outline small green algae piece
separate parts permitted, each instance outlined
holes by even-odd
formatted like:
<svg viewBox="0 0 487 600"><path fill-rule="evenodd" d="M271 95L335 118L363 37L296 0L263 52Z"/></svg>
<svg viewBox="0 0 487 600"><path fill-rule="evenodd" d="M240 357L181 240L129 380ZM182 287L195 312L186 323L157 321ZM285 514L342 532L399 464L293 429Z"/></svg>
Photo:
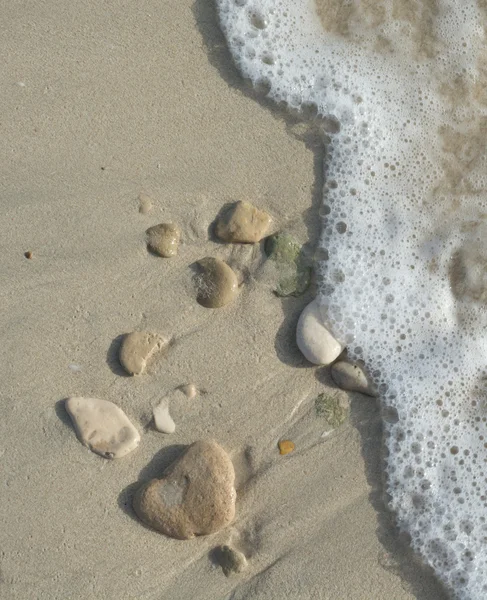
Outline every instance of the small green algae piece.
<svg viewBox="0 0 487 600"><path fill-rule="evenodd" d="M303 294L309 286L311 281L311 270L310 266L306 264L301 245L288 233L282 232L271 236L266 239L265 247L265 251L269 259L275 261L279 274L279 279L274 292L277 296L283 297L290 296L299 296Z"/></svg>
<svg viewBox="0 0 487 600"><path fill-rule="evenodd" d="M343 406L340 400L339 396L324 393L320 393L315 400L315 409L317 416L324 417L325 421L334 429L336 429L346 421L349 412L348 407Z"/></svg>

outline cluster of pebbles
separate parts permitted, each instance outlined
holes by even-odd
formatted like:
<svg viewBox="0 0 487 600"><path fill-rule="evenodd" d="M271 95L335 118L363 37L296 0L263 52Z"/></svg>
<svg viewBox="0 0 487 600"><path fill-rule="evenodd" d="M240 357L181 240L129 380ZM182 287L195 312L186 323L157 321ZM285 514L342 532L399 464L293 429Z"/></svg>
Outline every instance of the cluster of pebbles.
<svg viewBox="0 0 487 600"><path fill-rule="evenodd" d="M214 533L231 523L234 518L236 497L234 468L229 455L215 440L201 440L193 443L160 477L141 485L133 500L134 509L140 520L163 534L179 539ZM277 265L280 277L274 293L279 296L302 295L310 285L311 268L302 257L301 246L287 233L268 234L272 221L270 215L247 202L240 201L225 208L215 222L214 233L220 241L232 244L255 244L266 238L264 246L267 257ZM120 407L109 401L94 398L72 397L64 402L79 440L93 452L107 459L121 458L137 448L141 440L140 434ZM343 389L375 395L375 391L360 365L338 360L345 348L331 334L324 324L317 301L313 300L301 313L296 332L297 345L307 360L316 365L332 365L331 373L336 384ZM231 303L238 294L239 284L237 275L230 266L219 258L207 256L197 261L196 300L201 306L211 309L219 309ZM171 339L157 332L134 331L124 336L119 351L119 362L128 375L139 376L145 372L148 361L158 352L169 347ZM148 250L163 258L177 257L182 231L175 223L161 223L146 230ZM153 410L154 427L165 434L172 434L177 427L170 414L171 397L166 397ZM226 574L243 570L246 565L245 555L228 546L221 546L216 552L221 558L220 564ZM198 391L194 384L186 384L174 392L195 398ZM278 446L281 455L292 452L295 446L291 440L281 440ZM148 200L143 205L145 211Z"/></svg>

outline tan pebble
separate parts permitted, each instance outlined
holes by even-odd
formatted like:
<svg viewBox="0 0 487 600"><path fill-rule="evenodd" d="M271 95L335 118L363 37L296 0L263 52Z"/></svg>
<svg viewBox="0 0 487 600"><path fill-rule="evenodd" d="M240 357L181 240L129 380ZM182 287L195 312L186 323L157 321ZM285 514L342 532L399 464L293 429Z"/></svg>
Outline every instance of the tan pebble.
<svg viewBox="0 0 487 600"><path fill-rule="evenodd" d="M28 251L24 253L25 258L30 259L32 259L33 255L32 251Z"/></svg>
<svg viewBox="0 0 487 600"><path fill-rule="evenodd" d="M215 229L216 236L223 241L235 243L254 243L258 242L266 236L272 220L269 214L258 209L249 202L239 201L230 207L218 218Z"/></svg>
<svg viewBox="0 0 487 600"><path fill-rule="evenodd" d="M151 210L153 205L152 200L148 195L144 193L140 193L139 196L139 213L144 214L148 214Z"/></svg>
<svg viewBox="0 0 487 600"><path fill-rule="evenodd" d="M295 449L295 445L292 441L288 440L281 440L283 441L279 441L278 445L279 449L281 455L285 455L291 452Z"/></svg>
<svg viewBox="0 0 487 600"><path fill-rule="evenodd" d="M72 397L65 401L65 407L73 422L80 441L94 452L106 458L121 458L136 448L140 441L140 436L137 430L122 410L111 402L94 398Z"/></svg>
<svg viewBox="0 0 487 600"><path fill-rule="evenodd" d="M160 335L147 332L140 332L136 331L125 335L120 348L119 355L120 362L124 369L131 375L137 375L143 373L146 367L146 363L153 354L167 344L167 340Z"/></svg>
<svg viewBox="0 0 487 600"><path fill-rule="evenodd" d="M188 384L181 386L179 389L185 394L187 398L192 400L193 399L197 396L198 392L197 387L193 384Z"/></svg>
<svg viewBox="0 0 487 600"><path fill-rule="evenodd" d="M179 227L172 223L162 223L146 230L147 238L147 245L151 251L163 257L169 258L177 255L181 236Z"/></svg>
<svg viewBox="0 0 487 600"><path fill-rule="evenodd" d="M207 257L198 261L201 271L197 279L197 285L198 289L197 296L197 301L203 306L209 308L219 308L228 304L234 299L237 294L238 288L238 280L236 274L226 263L219 259L210 257Z"/></svg>
<svg viewBox="0 0 487 600"><path fill-rule="evenodd" d="M236 492L234 487L235 475L231 459L222 447L214 441L197 441L190 445L182 456L172 464L161 479L154 479L143 485L136 493L133 503L135 512L142 521L165 535L179 539L189 539L195 536L215 533L232 522L235 515Z"/></svg>

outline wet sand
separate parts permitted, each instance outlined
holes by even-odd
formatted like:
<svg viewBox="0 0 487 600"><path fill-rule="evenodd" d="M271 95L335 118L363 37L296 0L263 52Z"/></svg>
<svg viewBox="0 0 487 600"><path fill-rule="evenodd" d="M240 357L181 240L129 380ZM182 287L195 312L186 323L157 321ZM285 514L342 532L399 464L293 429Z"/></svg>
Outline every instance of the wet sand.
<svg viewBox="0 0 487 600"><path fill-rule="evenodd" d="M272 292L272 274L265 265L261 246L228 246L211 239L211 224L224 203L246 199L272 214L277 225L298 237L311 256L319 232L322 150L320 135L254 98L232 66L210 0L99 5L91 0L76 6L50 0L20 7L4 4L2 26L1 155L1 364L0 453L4 473L0 506L0 597L5 598L201 599L232 598L429 599L445 597L432 575L417 564L395 532L381 502L380 419L375 400L351 394L351 421L333 433L315 413L314 398L331 384L327 370L309 366L294 345L294 330L299 313L313 295L279 300ZM214 437L231 454L237 475L237 518L231 527L217 534L184 542L169 539L142 526L130 507L135 484L159 474L184 445L204 437ZM119 461L105 461L79 444L61 401L72 394L98 397L118 403L143 434L139 449ZM214 312L196 304L191 264L206 256L220 257L236 268L243 284L236 302ZM116 358L121 335L138 328L170 335L175 340L167 354L154 359L144 377L124 377ZM175 387L192 382L207 392L171 408L177 432L166 436L149 427L152 407ZM165 260L147 253L144 230L163 221L177 223L183 232L179 256ZM238 546L250 560L247 572L227 578L212 562L212 548L230 542ZM283 438L295 441L295 452L280 457L276 442ZM138 212L141 192L152 198L153 208L145 214Z"/></svg>

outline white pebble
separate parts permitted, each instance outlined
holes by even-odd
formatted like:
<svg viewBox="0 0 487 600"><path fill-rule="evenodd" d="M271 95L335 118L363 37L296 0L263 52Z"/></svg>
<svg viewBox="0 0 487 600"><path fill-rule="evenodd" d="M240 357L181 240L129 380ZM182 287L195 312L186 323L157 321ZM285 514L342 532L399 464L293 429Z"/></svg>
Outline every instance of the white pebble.
<svg viewBox="0 0 487 600"><path fill-rule="evenodd" d="M153 409L153 413L155 425L156 429L161 432L169 434L174 433L176 426L169 412L169 405L167 399L163 399L160 404Z"/></svg>
<svg viewBox="0 0 487 600"><path fill-rule="evenodd" d="M338 357L345 347L333 337L324 324L319 305L316 298L304 309L300 316L297 327L296 337L297 345L307 360L314 364L321 365L329 365Z"/></svg>

